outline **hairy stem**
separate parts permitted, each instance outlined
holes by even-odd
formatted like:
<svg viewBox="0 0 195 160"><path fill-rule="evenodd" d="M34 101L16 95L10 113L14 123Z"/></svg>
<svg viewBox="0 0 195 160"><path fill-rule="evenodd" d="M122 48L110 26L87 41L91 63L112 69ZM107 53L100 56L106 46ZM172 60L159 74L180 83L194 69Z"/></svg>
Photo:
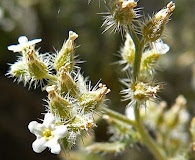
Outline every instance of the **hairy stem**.
<svg viewBox="0 0 195 160"><path fill-rule="evenodd" d="M134 113L136 118L135 125L136 130L138 131L141 136L144 143L148 149L153 155L157 160L166 160L166 158L161 148L156 143L148 133L142 122L142 120L140 117L140 107L138 103L136 103L134 107L135 107ZM135 45L135 55L133 67L133 80L135 81L138 79L139 75L141 61L143 49L144 49L145 41L143 40L140 41L135 33L136 32L134 32L130 30L131 35Z"/></svg>
<svg viewBox="0 0 195 160"><path fill-rule="evenodd" d="M167 159L163 151L155 142L151 137L144 127L140 117L140 112L139 114L140 110L138 104L136 104L134 112L135 113L136 123L135 125L136 129L140 134L144 143L150 152L152 153L156 160L165 160Z"/></svg>
<svg viewBox="0 0 195 160"><path fill-rule="evenodd" d="M139 43L135 45L135 55L133 67L133 80L136 81L138 77L140 68L141 61L143 49L144 47L144 41L142 40L141 42L137 42Z"/></svg>
<svg viewBox="0 0 195 160"><path fill-rule="evenodd" d="M104 114L105 114L116 119L125 123L130 124L134 126L135 125L134 121L133 121L129 119L125 116L124 115L112 110L107 108L103 108Z"/></svg>
<svg viewBox="0 0 195 160"><path fill-rule="evenodd" d="M133 79L135 82L138 77L140 68L142 54L145 43L145 41L143 40L140 41L139 37L137 35L130 27L129 25L128 30L127 32L131 35L131 39L132 38L135 45L135 56L133 66Z"/></svg>
<svg viewBox="0 0 195 160"><path fill-rule="evenodd" d="M56 82L57 81L57 77L55 75L49 74L48 74L46 78L50 80L52 82Z"/></svg>

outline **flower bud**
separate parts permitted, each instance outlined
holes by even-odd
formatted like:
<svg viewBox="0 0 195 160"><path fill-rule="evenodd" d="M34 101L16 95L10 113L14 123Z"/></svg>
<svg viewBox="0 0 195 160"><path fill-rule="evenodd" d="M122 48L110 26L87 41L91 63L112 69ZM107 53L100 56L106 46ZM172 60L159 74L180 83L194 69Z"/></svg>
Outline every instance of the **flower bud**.
<svg viewBox="0 0 195 160"><path fill-rule="evenodd" d="M70 127L71 128L74 130L78 130L79 132L83 130L87 131L91 129L95 126L94 120L92 114L87 114L83 115L81 112L81 114L77 114L71 122Z"/></svg>
<svg viewBox="0 0 195 160"><path fill-rule="evenodd" d="M154 50L150 50L146 52L145 52L142 57L140 69L140 72L147 71L149 70L150 73L150 68L151 70L154 66L159 57L159 53L158 55ZM150 74L147 76L151 76Z"/></svg>
<svg viewBox="0 0 195 160"><path fill-rule="evenodd" d="M129 1L123 0L117 0L117 1L113 3L110 13L110 15L105 16L105 20L103 24L104 27L104 25L106 26L105 31L111 28L113 28L113 31L118 31L127 29L127 26L131 24L134 18L137 18L139 16L138 11L137 11L133 9L137 6L137 2L136 2L133 0L127 0Z"/></svg>
<svg viewBox="0 0 195 160"><path fill-rule="evenodd" d="M133 93L133 99L139 102L145 101L143 102L145 102L151 98L156 98L157 94L161 88L161 86L159 85L154 86L147 83L141 82L136 82L131 85L131 89Z"/></svg>
<svg viewBox="0 0 195 160"><path fill-rule="evenodd" d="M177 125L180 125L184 123L189 120L188 119L189 115L188 114L184 114L185 110L186 100L183 96L180 95L176 100L175 104L164 114L164 121L168 127L172 129L173 128ZM184 112L183 117L182 114L182 112L183 114Z"/></svg>
<svg viewBox="0 0 195 160"><path fill-rule="evenodd" d="M167 44L163 43L164 42L160 39L158 39L158 40L152 43L152 47L151 49L144 52L142 56L140 68L140 77L142 77L142 79L147 79L151 77L155 69L156 65L157 62L160 56L167 53L169 50L169 46Z"/></svg>
<svg viewBox="0 0 195 160"><path fill-rule="evenodd" d="M57 92L57 89L55 85L51 85L53 86L48 86L46 89L46 90L48 93L49 103L48 101L50 109L53 114L58 116L64 120L67 120L71 118L70 104L66 99L61 97Z"/></svg>
<svg viewBox="0 0 195 160"><path fill-rule="evenodd" d="M99 85L99 89L98 89L94 91L85 92L82 94L81 95L78 99L79 100L79 104L85 111L89 111L97 109L97 108L99 105L103 100L106 94L108 94L110 91L111 90L107 88L106 85L104 85L100 83Z"/></svg>
<svg viewBox="0 0 195 160"><path fill-rule="evenodd" d="M16 62L10 66L10 69L9 72L5 75L9 75L11 77L15 77L19 83L20 82L23 81L25 86L28 81L29 81L30 77L28 74L27 69L26 63L23 62L25 61L19 61L17 62Z"/></svg>
<svg viewBox="0 0 195 160"><path fill-rule="evenodd" d="M122 60L123 58L122 63L127 63L128 66L133 66L134 59L135 53L135 46L133 41L130 35L128 34L126 34L126 38L124 46L122 47L120 53L121 51Z"/></svg>
<svg viewBox="0 0 195 160"><path fill-rule="evenodd" d="M39 58L35 52L35 50L29 50L27 54L26 55L28 70L29 73L32 78L36 80L43 80L41 79L47 78L47 76L49 72L47 65L42 61Z"/></svg>
<svg viewBox="0 0 195 160"><path fill-rule="evenodd" d="M60 70L61 67L68 63L70 66L69 70L71 71L73 69L74 63L74 48L75 50L74 42L75 40L78 36L75 32L71 31L69 31L69 36L68 40L64 43L61 49L55 58L54 63L54 67L57 71Z"/></svg>
<svg viewBox="0 0 195 160"><path fill-rule="evenodd" d="M154 102L148 101L147 104L147 111L148 109L147 114L145 108L141 109L141 115L143 118L143 122L152 129L155 130L156 128L160 128L162 126L163 122L163 117L165 109L167 106L166 102L164 101L162 101L158 104Z"/></svg>
<svg viewBox="0 0 195 160"><path fill-rule="evenodd" d="M168 22L171 15L175 8L175 4L171 1L171 2L167 4L166 8L161 9L160 11L156 13L153 17L149 19L147 23L143 26L142 31L143 36L146 42L147 41L153 42L156 41L158 39L159 39L163 32L165 26L167 22Z"/></svg>
<svg viewBox="0 0 195 160"><path fill-rule="evenodd" d="M75 97L77 95L78 91L77 85L74 80L71 76L69 72L68 71L67 66L62 66L64 67L61 67L59 72L58 79L58 83L59 91L63 94L67 94L68 92L71 96Z"/></svg>

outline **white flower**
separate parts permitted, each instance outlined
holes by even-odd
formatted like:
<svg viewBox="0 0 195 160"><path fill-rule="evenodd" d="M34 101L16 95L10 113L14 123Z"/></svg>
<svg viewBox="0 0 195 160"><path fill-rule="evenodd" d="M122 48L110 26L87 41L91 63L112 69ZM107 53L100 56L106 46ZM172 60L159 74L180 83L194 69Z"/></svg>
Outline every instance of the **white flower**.
<svg viewBox="0 0 195 160"><path fill-rule="evenodd" d="M32 46L36 44L37 43L41 42L43 40L41 39L36 39L28 41L28 38L25 36L20 36L18 39L19 44L15 45L12 45L8 46L8 50L15 52L19 52L23 50L24 50L30 46Z"/></svg>
<svg viewBox="0 0 195 160"><path fill-rule="evenodd" d="M165 54L169 51L170 47L160 39L156 40L154 43L153 41L153 46L155 50L156 50L158 54Z"/></svg>
<svg viewBox="0 0 195 160"><path fill-rule="evenodd" d="M135 121L134 107L132 106L128 106L125 110L125 114L127 117L129 119L133 121Z"/></svg>
<svg viewBox="0 0 195 160"><path fill-rule="evenodd" d="M135 45L130 35L128 34L126 34L126 39L124 45L120 50L120 52L122 59L119 63L122 64L126 64L126 65L123 69L124 71L128 69L128 68L133 66L134 59L135 53Z"/></svg>
<svg viewBox="0 0 195 160"><path fill-rule="evenodd" d="M37 153L39 153L46 149L48 147L50 150L51 148L51 153L58 154L61 150L60 144L59 144L58 140L65 137L67 133L67 127L64 125L56 125L56 120L54 116L50 113L46 113L42 124L35 121L30 122L28 126L28 130L29 129L31 133L35 134L36 138L32 145L33 150Z"/></svg>

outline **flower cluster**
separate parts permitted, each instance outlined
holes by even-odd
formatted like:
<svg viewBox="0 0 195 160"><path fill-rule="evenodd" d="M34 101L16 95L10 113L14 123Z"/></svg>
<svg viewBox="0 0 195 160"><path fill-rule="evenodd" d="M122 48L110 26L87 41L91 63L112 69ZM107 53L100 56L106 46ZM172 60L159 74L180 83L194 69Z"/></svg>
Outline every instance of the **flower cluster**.
<svg viewBox="0 0 195 160"><path fill-rule="evenodd" d="M157 94L163 86L162 83L156 84L153 79L155 71L157 67L157 62L161 55L166 54L169 50L169 46L166 44L160 39L159 39L152 43L153 44L149 47L150 48L146 47L145 48L140 61L139 76L138 76L136 81L131 79L122 79L122 82L127 88L121 91L121 92L124 96L124 100L131 100L131 102L127 105L130 106L135 106L133 105L137 102L144 106L146 101L151 100L153 101L158 97ZM130 74L132 74L134 65L135 56L136 52L135 45L130 35L127 32L125 43L123 47L121 48L120 53L122 58L123 59L118 62L121 64L125 64L124 71L129 70L130 70Z"/></svg>
<svg viewBox="0 0 195 160"><path fill-rule="evenodd" d="M145 102L149 100L153 100L157 98L157 94L160 90L162 88L162 84L156 84L153 79L155 71L157 68L157 63L160 56L166 54L169 50L169 46L163 42L160 38L164 29L166 23L168 22L169 18L175 7L174 2L168 3L166 8L164 8L154 15L149 21L144 24L140 25L138 22L140 32L135 31L134 27L130 26L126 33L126 39L124 44L120 50L120 55L122 59L119 62L119 64L123 64L125 65L123 69L125 71L129 71L131 79L125 79L121 81L128 87L120 92L124 95L124 100L132 100L127 106L134 106L135 102L139 102L141 106L146 104Z"/></svg>
<svg viewBox="0 0 195 160"><path fill-rule="evenodd" d="M111 29L115 32L120 31L125 34L125 41L119 52L121 59L118 64L125 66L120 70L129 72L128 77L120 81L126 86L121 92L124 100L129 100L124 115L108 109L105 105L105 97L110 91L105 84L99 83L96 86L92 87L90 82L81 74L81 69L77 64L78 61L75 55L75 42L78 37L77 33L69 30L69 37L63 44L61 49L57 53L53 54L46 53L42 54L34 46L41 41L41 39L29 40L26 36L21 36L18 40L19 44L9 46L8 50L19 53L18 61L11 65L7 75L14 78L18 81L35 88L40 85L43 91L47 91L46 106L46 111L42 124L35 121L29 122L28 129L36 136L36 140L32 144L32 148L37 154L48 148L53 154L58 154L63 150L69 149L76 144L76 141L79 136L90 132L96 125L94 114L103 113L102 119L106 120L109 126L110 142L99 142L91 144L85 148L89 152L98 152L117 153L122 151L128 147L138 143L144 144L153 155L155 159L163 160L190 159L191 154L195 154L195 117L191 121L189 131L187 133L187 125L190 120L190 115L186 106L187 101L182 95L178 96L174 104L169 107L164 101L157 103L158 97L158 93L163 87L162 83L158 83L154 79L157 68L157 63L160 57L168 52L170 48L161 38L165 27L171 15L175 8L175 4L171 1L163 8L151 17L147 19L141 15L141 8L138 8L138 0L113 0L108 3L111 4L109 12L104 18L103 26L106 26L105 31ZM156 137L153 138L150 133ZM107 4L106 0L102 1ZM92 2L88 0L88 3Z"/></svg>
<svg viewBox="0 0 195 160"><path fill-rule="evenodd" d="M109 124L109 133L111 134L110 143L97 143L90 146L87 149L92 151L95 150L102 152L106 151L109 152L117 152L130 144L142 141L146 144L148 143L153 144L147 136L149 135L144 130L141 121L140 110L144 109L146 111L149 102L157 102L158 98L158 93L163 87L162 83L157 83L154 79L154 75L157 68L157 63L160 57L169 51L169 46L162 41L161 36L166 25L171 15L175 8L175 5L172 1L168 3L166 7L162 9L147 20L141 19L146 17L141 15L142 8L137 7L139 1L131 0L115 0L111 2L111 6L108 14L104 18L103 26L106 26L105 31L111 28L113 32L122 31L122 37L125 32L125 41L119 52L120 54L121 60L119 60L119 64L124 66L122 70L129 73L128 77L121 80L126 88L121 91L124 100L130 101L127 105L125 118L118 114L108 110L103 117ZM162 159L161 151L157 151L156 158ZM107 150L103 145L110 146ZM113 148L113 145L118 146Z"/></svg>
<svg viewBox="0 0 195 160"><path fill-rule="evenodd" d="M187 110L186 102L187 103L186 99L181 95L179 95L176 99L174 104L168 108L167 103L163 101L158 104L152 102L148 102L147 109L148 110L146 113L145 109L141 109L141 115L145 124L151 131L155 133L157 143L161 146L163 146L163 150L165 150L169 155L171 158L174 154L175 155L181 154L185 152L185 148L188 146L189 142L189 135L187 131L187 126L189 122L190 118L190 114ZM129 111L125 113L130 115L132 114L129 109Z"/></svg>
<svg viewBox="0 0 195 160"><path fill-rule="evenodd" d="M63 149L70 149L76 142L77 137L83 133L87 132L96 126L94 118L94 113L100 113L102 107L105 107L104 103L105 97L110 91L104 84L100 83L96 87L91 87L90 82L86 80L80 72L81 69L77 66L74 54L75 50L75 41L78 36L79 35L72 31L69 32L69 38L64 43L60 51L55 54L40 54L38 50L35 49L35 44L41 41L41 39L37 39L28 41L27 37L23 36L18 39L19 43L18 45L12 45L7 48L14 52L19 52L20 56L17 62L11 65L7 75L14 77L20 82L23 81L24 85L29 84L29 89L34 81L34 89L40 83L42 87L48 94L48 98L46 99L47 105L46 112L43 124L34 121L29 124L28 128L37 138L32 145L34 151L38 153L42 152L47 146L51 151L52 153L57 154ZM43 83L47 81L47 85Z"/></svg>
<svg viewBox="0 0 195 160"><path fill-rule="evenodd" d="M21 36L18 40L19 44L17 45L12 45L8 47L8 50L15 52L19 52L20 53L20 57L19 55L17 62L11 65L10 69L7 74L8 75L11 77L15 77L18 82L21 82L21 80L24 84L25 85L29 83L29 89L34 82L34 88L36 88L38 84L43 85L44 80L48 79L50 77L50 73L51 67L49 61L50 61L50 57L47 53L43 54L40 55L38 51L35 50L35 44L41 42L41 39L37 39L29 41L28 42L28 38L25 36Z"/></svg>

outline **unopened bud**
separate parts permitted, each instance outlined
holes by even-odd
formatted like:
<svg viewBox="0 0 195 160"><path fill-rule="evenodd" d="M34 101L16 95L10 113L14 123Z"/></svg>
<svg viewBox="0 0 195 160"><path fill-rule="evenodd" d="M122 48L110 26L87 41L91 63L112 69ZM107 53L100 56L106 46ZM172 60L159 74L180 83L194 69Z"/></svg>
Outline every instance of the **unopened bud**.
<svg viewBox="0 0 195 160"><path fill-rule="evenodd" d="M181 123L186 123L184 122L188 121L188 116L190 115L186 114L185 115L185 111L186 99L181 95L179 96L178 96L176 100L174 105L164 114L164 120L166 124L169 128L172 128ZM183 117L182 115L183 113Z"/></svg>
<svg viewBox="0 0 195 160"><path fill-rule="evenodd" d="M45 78L47 78L48 73L49 73L47 65L42 61L39 59L35 52L35 50L29 50L29 51L26 56L27 61L28 71L31 77L36 80L41 80Z"/></svg>
<svg viewBox="0 0 195 160"><path fill-rule="evenodd" d="M110 14L111 15L105 16L105 22L104 20L103 27L105 24L106 28L105 31L111 28L113 28L113 31L120 31L122 28L122 30L127 29L127 26L131 24L134 18L137 18L139 16L138 11L136 11L133 9L137 6L137 2L136 2L133 0L127 0L129 1L123 0L119 0L115 2L114 2L110 12Z"/></svg>
<svg viewBox="0 0 195 160"><path fill-rule="evenodd" d="M130 35L128 34L126 34L126 40L124 45L121 49L121 55L123 59L124 63L126 63L130 66L132 66L134 61L135 51L135 46L133 41Z"/></svg>
<svg viewBox="0 0 195 160"><path fill-rule="evenodd" d="M80 103L80 106L86 111L97 109L99 105L103 100L106 94L108 94L110 91L111 90L107 88L106 85L104 85L100 83L99 86L99 88L97 90L93 91L86 92L81 95L78 99Z"/></svg>
<svg viewBox="0 0 195 160"><path fill-rule="evenodd" d="M151 18L148 21L144 26L142 30L143 35L146 41L154 42L155 41L158 39L159 39L163 32L164 28L166 24L169 20L170 17L172 13L175 8L175 4L172 2L171 2L167 4L167 7L162 9L158 12Z"/></svg>
<svg viewBox="0 0 195 160"><path fill-rule="evenodd" d="M61 49L57 55L54 61L54 67L57 71L61 69L60 68L68 63L69 65L70 63L70 72L73 68L74 64L74 52L75 46L74 42L75 40L78 36L75 32L71 31L69 31L69 36L68 40L64 43Z"/></svg>
<svg viewBox="0 0 195 160"><path fill-rule="evenodd" d="M68 71L67 66L63 66L63 68L62 66L59 72L58 81L58 83L59 89L62 94L67 94L68 92L71 96L75 97L77 95L78 91L77 85L74 80L71 76L69 72Z"/></svg>
<svg viewBox="0 0 195 160"><path fill-rule="evenodd" d="M71 115L70 108L70 104L66 99L61 97L57 92L57 89L55 85L51 85L53 86L48 86L46 89L46 90L48 93L49 103L48 101L50 109L53 114L58 116L64 120L65 120L69 119Z"/></svg>

